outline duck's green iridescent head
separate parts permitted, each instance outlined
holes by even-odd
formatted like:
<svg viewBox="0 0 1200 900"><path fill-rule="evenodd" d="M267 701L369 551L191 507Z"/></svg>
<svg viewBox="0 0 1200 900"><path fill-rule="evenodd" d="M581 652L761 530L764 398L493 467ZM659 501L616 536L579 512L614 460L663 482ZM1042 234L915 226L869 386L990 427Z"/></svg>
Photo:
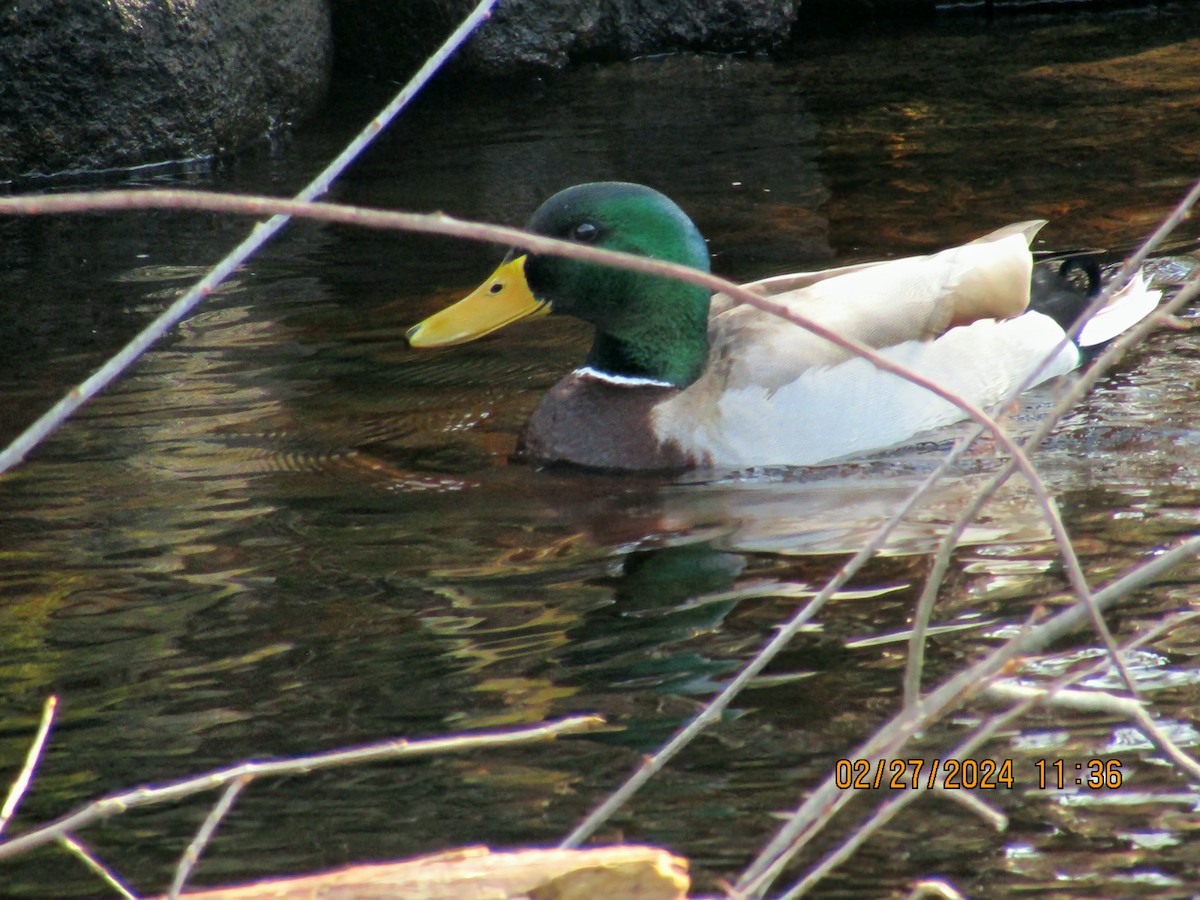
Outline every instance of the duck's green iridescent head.
<svg viewBox="0 0 1200 900"><path fill-rule="evenodd" d="M683 387L698 378L707 359L708 290L666 278L552 256L510 256L494 275L470 296L410 329L409 340L416 347L437 346L468 341L524 317L551 311L575 316L596 325L595 341L585 363L595 369L615 375L652 379ZM610 182L575 186L555 194L536 211L526 227L536 233L605 249L624 251L709 271L709 257L705 241L687 215L667 196L642 185Z"/></svg>

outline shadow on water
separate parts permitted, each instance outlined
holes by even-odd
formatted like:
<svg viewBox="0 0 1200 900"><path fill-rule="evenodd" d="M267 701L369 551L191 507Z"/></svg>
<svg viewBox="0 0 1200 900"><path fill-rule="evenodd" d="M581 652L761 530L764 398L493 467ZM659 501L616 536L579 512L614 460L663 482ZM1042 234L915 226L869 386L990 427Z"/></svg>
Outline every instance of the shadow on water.
<svg viewBox="0 0 1200 900"><path fill-rule="evenodd" d="M485 276L499 248L299 223L0 486L0 769L16 770L47 692L62 696L62 717L18 826L52 816L109 790L190 774L246 757L301 753L393 735L429 735L599 710L614 724L611 733L487 757L445 758L254 786L226 822L198 874L208 883L478 843L551 843L722 684L931 470L956 431L898 453L815 470L724 473L679 480L537 472L507 463L517 430L539 395L580 358L588 337L575 323L549 321L436 355L409 352L402 331ZM646 60L518 83L436 85L335 191L335 199L519 224L547 194L572 182L613 178L649 182L677 198L709 237L716 269L735 278L935 248L1022 218L1050 217L1043 248L1131 246L1200 172L1195 135L1195 13L1006 22L812 41L793 62L708 57ZM691 856L702 884L738 872L791 803L896 706L911 610L934 541L997 461L986 448L963 465L713 730L647 789L603 836L653 840ZM978 896L1056 885L1061 894L1107 896L1200 882L1188 851L1195 797L1111 719L1038 712L994 747L1018 765L1017 790L992 800L1014 814L1011 830L998 836L952 806L926 805L828 882L831 893L871 894L937 871ZM118 345L245 232L245 223L200 215L148 215L0 222L1 439L7 439ZM1194 337L1163 331L1134 353L1068 418L1039 459L1091 577L1101 582L1175 537L1196 531L1200 496ZM927 684L956 671L1043 605L1063 603L1065 581L1030 491L1014 480L966 536L934 618ZM132 178L283 194L294 190L388 95L384 88L346 84L327 118L286 142L200 172ZM198 804L131 815L84 836L139 887L159 890L203 812ZM1190 745L1197 634L1185 628L1148 648L1135 667L1161 721ZM1048 753L1080 759L1108 751L1126 761L1130 789L1110 796L1034 789L1032 761ZM6 897L95 895L92 878L41 854L3 870ZM1115 623L1120 631L1193 602L1195 566L1142 595ZM1154 270L1168 287L1199 268L1193 226ZM1041 678L1078 658L1070 646L1039 660ZM1052 386L1014 413L1032 423L1053 400Z"/></svg>

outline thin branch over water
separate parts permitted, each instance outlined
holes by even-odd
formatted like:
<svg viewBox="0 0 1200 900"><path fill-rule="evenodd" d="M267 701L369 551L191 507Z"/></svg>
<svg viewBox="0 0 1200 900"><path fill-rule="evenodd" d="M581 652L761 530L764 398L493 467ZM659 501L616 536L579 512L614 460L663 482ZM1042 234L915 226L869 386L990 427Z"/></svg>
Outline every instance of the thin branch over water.
<svg viewBox="0 0 1200 900"><path fill-rule="evenodd" d="M0 832L2 832L14 814L29 785L45 747L46 740L54 718L58 702L57 696L52 695L45 701L39 727L28 751L22 768L10 789L4 804L0 809Z"/></svg>
<svg viewBox="0 0 1200 900"><path fill-rule="evenodd" d="M163 785L148 785L106 796L60 818L0 843L0 860L46 844L104 818L130 809L175 801L203 792L264 777L305 774L323 769L445 753L493 749L550 740L565 735L589 732L603 726L604 720L596 716L577 716L532 727L418 740L395 739L353 748L347 748L301 757L243 763Z"/></svg>
<svg viewBox="0 0 1200 900"><path fill-rule="evenodd" d="M865 743L844 755L849 758L869 760L873 766L879 759L900 757L903 745L977 692L1015 658L1036 652L1088 623L1090 614L1082 605L1076 604L1041 623L1028 626L998 649L957 674L929 693L916 706L903 709L874 733ZM840 789L831 774L805 800L738 880L736 888L750 896L759 898L784 867L857 792ZM1123 576L1095 593L1094 598L1098 609L1103 610L1115 605L1182 562L1200 555L1200 536L1194 536L1134 567Z"/></svg>
<svg viewBox="0 0 1200 900"><path fill-rule="evenodd" d="M185 318L242 264L261 248L289 222L289 216L283 212L257 225L245 239L198 282L143 329L120 351L82 383L69 391L64 397L13 441L0 455L0 473L7 471L71 416L75 411L119 377L149 348ZM359 132L343 151L296 196L297 201L308 202L323 196L334 182L400 113L482 21L488 18L497 0L482 0L427 60L389 104Z"/></svg>

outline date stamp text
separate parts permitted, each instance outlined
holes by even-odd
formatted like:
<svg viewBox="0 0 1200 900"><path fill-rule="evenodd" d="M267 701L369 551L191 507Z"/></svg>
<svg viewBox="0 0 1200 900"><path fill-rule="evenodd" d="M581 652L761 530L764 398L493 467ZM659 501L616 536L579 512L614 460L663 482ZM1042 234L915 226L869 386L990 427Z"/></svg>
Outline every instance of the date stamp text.
<svg viewBox="0 0 1200 900"><path fill-rule="evenodd" d="M883 758L874 761L866 759L838 759L834 765L835 784L840 789L878 789L897 790L939 787L943 789L987 790L1010 789L1019 786L1014 776L1013 759L974 758L952 759L923 758L893 759ZM1073 787L1092 789L1119 789L1124 782L1120 760L1093 758L1077 762L1047 758L1034 761L1030 787L1061 790Z"/></svg>

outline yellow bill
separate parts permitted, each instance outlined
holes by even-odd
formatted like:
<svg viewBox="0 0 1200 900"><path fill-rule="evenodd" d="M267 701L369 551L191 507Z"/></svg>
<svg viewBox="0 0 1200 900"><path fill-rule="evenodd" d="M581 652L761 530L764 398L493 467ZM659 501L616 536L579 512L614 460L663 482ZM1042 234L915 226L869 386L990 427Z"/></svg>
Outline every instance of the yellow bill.
<svg viewBox="0 0 1200 900"><path fill-rule="evenodd" d="M522 255L501 265L489 279L462 300L414 325L405 333L410 345L419 348L449 346L474 340L521 319L548 314L550 310L550 303L536 300L530 291L524 272L526 256Z"/></svg>

